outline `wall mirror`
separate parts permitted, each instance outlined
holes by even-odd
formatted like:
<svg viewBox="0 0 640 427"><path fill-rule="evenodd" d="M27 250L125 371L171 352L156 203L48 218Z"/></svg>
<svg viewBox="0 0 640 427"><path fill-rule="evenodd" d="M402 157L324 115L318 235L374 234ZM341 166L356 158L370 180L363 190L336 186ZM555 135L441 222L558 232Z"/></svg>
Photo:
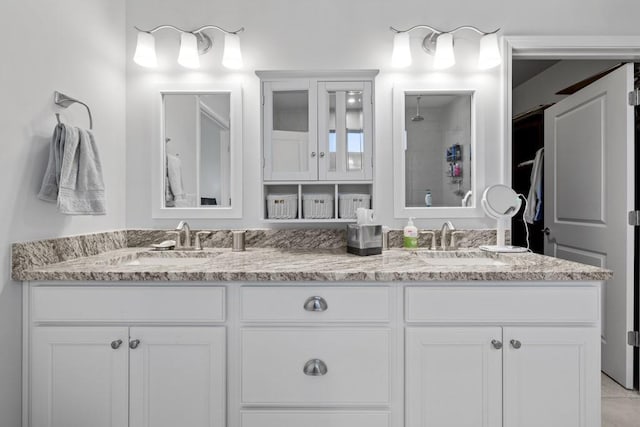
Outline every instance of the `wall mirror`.
<svg viewBox="0 0 640 427"><path fill-rule="evenodd" d="M476 216L477 197L475 195L477 162L475 157L476 149L475 124L475 92L471 90L456 90L438 91L394 88L394 194L395 216L401 218L413 216L421 218Z"/></svg>
<svg viewBox="0 0 640 427"><path fill-rule="evenodd" d="M159 165L159 173L156 177L157 185L154 216L162 218L241 218L241 192L242 174L241 153L242 140L241 135L242 125L240 91L232 88L225 90L184 92L170 91L161 91L161 129Z"/></svg>

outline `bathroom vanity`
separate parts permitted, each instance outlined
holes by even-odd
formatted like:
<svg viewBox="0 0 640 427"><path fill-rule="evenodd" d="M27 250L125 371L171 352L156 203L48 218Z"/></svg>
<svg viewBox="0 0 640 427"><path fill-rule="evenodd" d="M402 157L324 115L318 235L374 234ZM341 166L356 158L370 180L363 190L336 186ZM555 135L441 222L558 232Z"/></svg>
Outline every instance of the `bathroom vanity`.
<svg viewBox="0 0 640 427"><path fill-rule="evenodd" d="M19 272L24 284L24 426L149 426L310 427L545 426L600 427L600 290L610 271L534 254L490 255L475 251L440 252L391 250L374 257L356 257L337 250L252 249L238 254L221 248L195 252L154 253L142 248L127 248Z"/></svg>

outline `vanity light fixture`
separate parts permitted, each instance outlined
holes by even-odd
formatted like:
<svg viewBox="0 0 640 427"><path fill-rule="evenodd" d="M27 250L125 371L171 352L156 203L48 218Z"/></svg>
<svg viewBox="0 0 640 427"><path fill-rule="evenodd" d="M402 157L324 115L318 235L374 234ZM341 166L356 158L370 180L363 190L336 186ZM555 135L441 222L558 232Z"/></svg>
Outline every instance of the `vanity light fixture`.
<svg viewBox="0 0 640 427"><path fill-rule="evenodd" d="M499 29L489 33L486 33L473 26L461 26L449 31L442 31L428 25L417 25L405 30L399 30L393 27L389 27L395 34L394 38L392 58L392 66L395 68L404 68L409 66L412 62L409 33L416 29L426 29L429 31L423 39L422 44L423 49L429 54L434 56L434 67L437 69L445 69L455 65L454 41L453 34L462 30L471 30L481 35L478 65L479 69L489 69L501 64L502 60L498 43L497 33Z"/></svg>
<svg viewBox="0 0 640 427"><path fill-rule="evenodd" d="M157 62L154 33L162 29L171 29L180 33L180 49L177 62L181 65L187 68L195 69L200 67L200 61L199 56L209 51L213 44L212 38L203 31L212 28L225 34L224 50L222 64L226 67L232 69L237 69L242 68L243 62L238 33L244 31L244 27L234 31L228 31L220 27L212 25L206 25L192 31L186 31L175 26L171 25L161 25L147 31L135 27L138 31L136 51L133 58L136 63L144 67L153 68L157 67Z"/></svg>

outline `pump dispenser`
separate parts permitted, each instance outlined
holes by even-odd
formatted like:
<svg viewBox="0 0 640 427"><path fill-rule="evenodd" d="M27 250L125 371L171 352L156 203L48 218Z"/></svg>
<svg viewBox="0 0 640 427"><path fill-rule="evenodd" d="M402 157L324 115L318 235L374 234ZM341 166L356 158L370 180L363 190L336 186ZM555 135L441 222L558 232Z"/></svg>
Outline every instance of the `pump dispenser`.
<svg viewBox="0 0 640 427"><path fill-rule="evenodd" d="M404 248L409 249L414 249L418 248L418 231L417 227L416 227L413 222L414 217L410 217L407 224L404 228L403 239L403 244Z"/></svg>

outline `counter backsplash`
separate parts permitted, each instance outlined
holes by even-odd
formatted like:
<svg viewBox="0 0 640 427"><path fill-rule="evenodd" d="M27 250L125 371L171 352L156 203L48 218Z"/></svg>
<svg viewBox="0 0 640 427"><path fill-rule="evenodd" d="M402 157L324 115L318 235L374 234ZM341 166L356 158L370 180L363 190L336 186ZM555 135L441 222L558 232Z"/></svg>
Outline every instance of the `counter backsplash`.
<svg viewBox="0 0 640 427"><path fill-rule="evenodd" d="M12 244L12 277L17 279L22 271L32 268L95 255L105 252L131 247L146 247L170 238L166 230L137 230L133 229L98 233ZM318 249L338 249L346 247L346 230L342 229L251 229L246 232L246 248ZM462 230L465 234L458 239L460 248L476 247L483 244L496 244L496 230L488 229L476 229L474 230ZM218 248L230 248L232 243L231 230L214 230L212 235L203 242L203 247ZM394 248L402 247L402 230L391 230L389 236L389 247ZM430 248L430 238L427 233L421 232L419 238L419 247ZM440 244L438 231L436 244ZM193 235L199 230L191 230Z"/></svg>

